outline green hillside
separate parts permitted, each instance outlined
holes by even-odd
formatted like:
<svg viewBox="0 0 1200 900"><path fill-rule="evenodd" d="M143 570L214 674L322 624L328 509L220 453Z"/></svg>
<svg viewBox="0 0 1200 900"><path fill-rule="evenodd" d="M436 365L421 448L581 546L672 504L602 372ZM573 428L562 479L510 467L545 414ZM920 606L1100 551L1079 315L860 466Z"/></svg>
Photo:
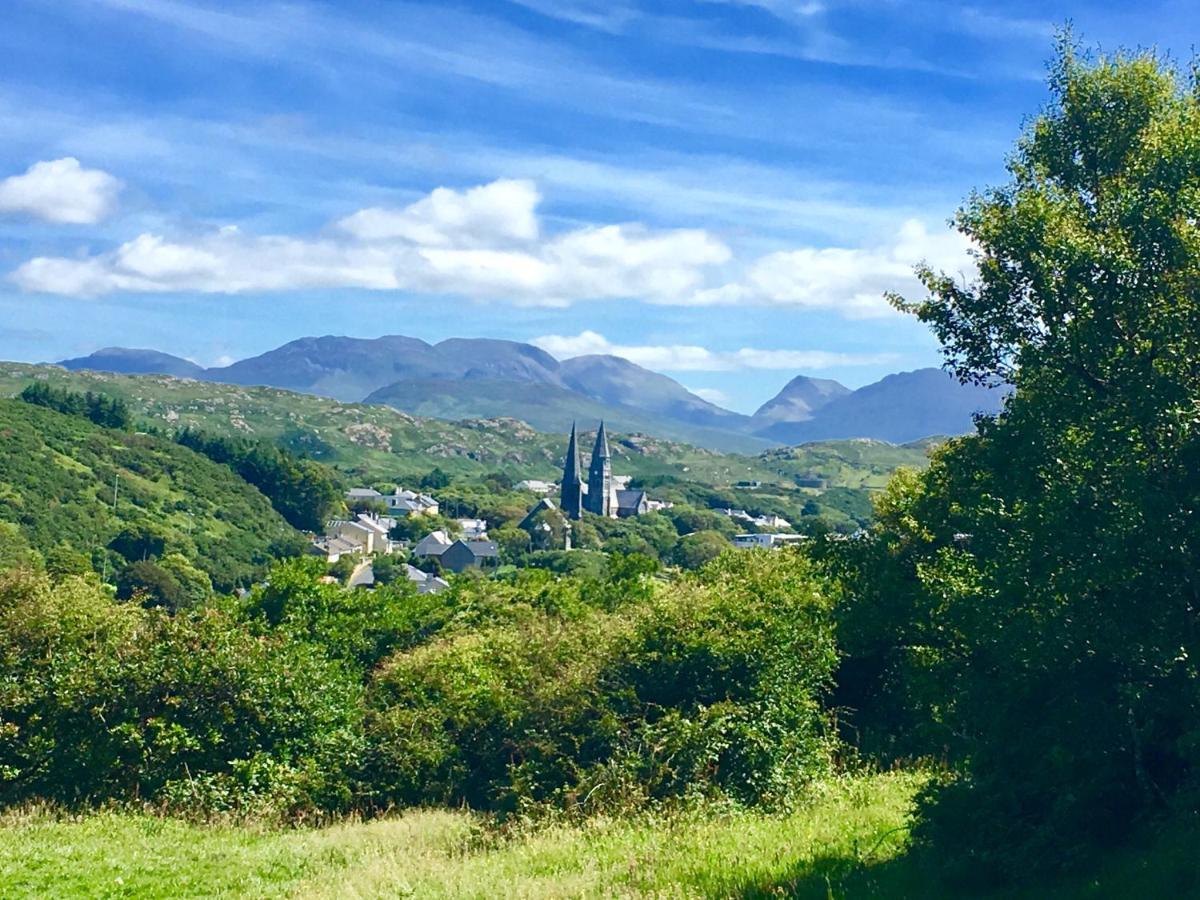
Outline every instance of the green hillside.
<svg viewBox="0 0 1200 900"><path fill-rule="evenodd" d="M123 560L108 546L124 531L127 544L141 541L153 546L153 556L177 550L208 574L217 588L228 589L261 573L274 550L296 545L299 538L261 493L227 469L165 438L127 433L98 427L87 420L13 400L0 400L0 523L18 526L20 537L5 529L9 543L22 538L43 555L79 554L99 570L120 565Z"/></svg>
<svg viewBox="0 0 1200 900"><path fill-rule="evenodd" d="M435 466L455 477L473 477L500 470L513 478L556 479L560 473L570 419L564 421L562 434L543 433L512 417L451 422L419 417L384 406L349 403L272 388L238 386L158 376L66 371L59 367L0 362L0 395L15 395L34 381L77 391L93 390L124 399L135 417L168 430L191 426L210 434L246 437L273 442L336 467L352 479L367 481L404 481L426 474ZM642 478L670 478L724 487L746 479L796 488L795 476L815 472L831 487L877 488L897 466L923 467L927 461L927 444L899 446L870 441L838 441L793 448L778 448L755 455L724 454L657 437L614 433L611 437L615 473ZM578 413L583 432L595 426Z"/></svg>

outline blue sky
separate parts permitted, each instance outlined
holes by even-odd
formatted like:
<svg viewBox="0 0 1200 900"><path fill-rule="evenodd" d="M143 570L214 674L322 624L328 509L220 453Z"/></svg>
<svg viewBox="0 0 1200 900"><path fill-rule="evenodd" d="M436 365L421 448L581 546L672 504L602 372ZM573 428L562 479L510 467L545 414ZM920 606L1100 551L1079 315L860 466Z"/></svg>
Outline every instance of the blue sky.
<svg viewBox="0 0 1200 900"><path fill-rule="evenodd" d="M488 3L316 2L202 3L163 0L6 0L0 54L0 358L46 362L113 345L156 347L212 366L312 334L502 337L535 342L559 356L616 351L736 409L751 411L799 371L859 386L892 371L938 364L937 346L920 325L888 310L879 297L886 288L916 293L910 266L921 259L969 276L965 245L944 224L968 190L1003 180L1003 160L1024 121L1045 101L1044 70L1056 26L1069 19L1089 46L1151 45L1186 56L1200 32L1186 3L953 4L891 0L523 0Z"/></svg>

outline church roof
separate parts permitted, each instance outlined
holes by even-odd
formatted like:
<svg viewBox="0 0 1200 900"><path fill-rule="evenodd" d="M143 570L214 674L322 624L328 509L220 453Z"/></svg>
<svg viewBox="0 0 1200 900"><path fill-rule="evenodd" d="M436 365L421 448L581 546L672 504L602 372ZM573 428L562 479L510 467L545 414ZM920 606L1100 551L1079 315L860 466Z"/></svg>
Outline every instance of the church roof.
<svg viewBox="0 0 1200 900"><path fill-rule="evenodd" d="M607 437L606 429L603 421L601 421L597 434L595 445L593 451L593 458L610 458L611 454Z"/></svg>
<svg viewBox="0 0 1200 900"><path fill-rule="evenodd" d="M573 421L572 425L563 476L563 485L573 484L582 482L580 461L577 440L575 423Z"/></svg>

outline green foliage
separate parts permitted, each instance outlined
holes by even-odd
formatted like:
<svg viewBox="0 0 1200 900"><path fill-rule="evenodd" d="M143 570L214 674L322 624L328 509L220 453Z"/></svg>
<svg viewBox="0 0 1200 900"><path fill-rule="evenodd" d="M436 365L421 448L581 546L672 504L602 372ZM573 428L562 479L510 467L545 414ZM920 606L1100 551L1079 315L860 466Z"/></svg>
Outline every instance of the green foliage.
<svg viewBox="0 0 1200 900"><path fill-rule="evenodd" d="M452 539L461 535L462 527L456 520L440 513L436 514L425 513L397 517L395 526L391 529L390 536L392 540L407 540L415 543L429 534L438 530L446 532Z"/></svg>
<svg viewBox="0 0 1200 900"><path fill-rule="evenodd" d="M39 798L69 802L135 798L188 810L241 809L293 812L308 808L339 809L349 801L346 768L360 752L358 685L309 645L250 634L240 622L215 610L174 615L112 600L96 585L74 577L53 585L43 576L14 573L0 576L0 803Z"/></svg>
<svg viewBox="0 0 1200 900"><path fill-rule="evenodd" d="M241 614L257 625L266 627L273 633L287 635L290 640L311 644L333 658L350 663L358 670L368 671L396 647L404 645L414 629L413 618L424 606L425 600L418 600L412 585L406 578L398 578L390 585L372 590L345 590L340 585L324 583L320 580L326 569L321 560L309 557L286 561L275 566L267 583L255 587L239 604Z"/></svg>
<svg viewBox="0 0 1200 900"><path fill-rule="evenodd" d="M528 801L591 807L717 792L748 802L782 798L789 787L824 770L830 749L819 701L835 661L826 589L801 557L790 554L731 554L706 569L700 577L606 611L543 581L539 603L553 605L546 613L507 610L505 618L442 630L437 638L385 662L369 693L370 772L375 773L380 802L464 802L509 811Z"/></svg>
<svg viewBox="0 0 1200 900"><path fill-rule="evenodd" d="M185 595L182 587L172 575L152 561L140 560L129 564L118 575L116 594L120 600L134 600L148 607L163 607L173 612L185 604Z"/></svg>
<svg viewBox="0 0 1200 900"><path fill-rule="evenodd" d="M295 528L318 532L341 504L341 493L336 479L330 469L312 460L297 458L282 448L248 440L206 435L186 428L176 436L177 442L217 462L228 466L242 478L259 489L271 502L272 506Z"/></svg>
<svg viewBox="0 0 1200 900"><path fill-rule="evenodd" d="M924 271L929 299L905 306L934 328L959 376L980 381L1008 380L1016 389L999 418L979 422L979 435L953 441L935 456L926 474L901 480L881 505L874 538L860 546L845 545L851 602L843 613L843 637L864 697L875 683L895 706L871 727L897 733L899 743L949 755L959 774L928 794L918 836L954 853L964 872L979 877L1060 866L1120 838L1139 817L1194 796L1200 764L1197 612L1200 517L1200 368L1200 235L1193 212L1200 197L1200 93L1149 55L1105 57L1090 65L1066 47L1053 73L1051 106L1031 125L1010 162L1010 184L971 198L958 217L958 227L980 247L979 280L972 284Z"/></svg>
<svg viewBox="0 0 1200 900"><path fill-rule="evenodd" d="M419 486L422 490L438 490L447 487L450 483L450 476L439 467L436 467L420 479Z"/></svg>
<svg viewBox="0 0 1200 900"><path fill-rule="evenodd" d="M273 556L294 552L298 536L274 510L263 495L228 470L169 440L101 428L84 419L16 401L0 399L0 521L19 529L21 543L44 554L63 546L91 559L96 571L113 574L126 563L179 552L204 572L219 590L228 590L262 576ZM10 529L0 524L0 544Z"/></svg>
<svg viewBox="0 0 1200 900"><path fill-rule="evenodd" d="M717 530L692 532L680 538L670 554L672 563L686 569L698 569L723 553L729 551L730 545L729 539Z"/></svg>
<svg viewBox="0 0 1200 900"><path fill-rule="evenodd" d="M127 406L121 399L91 392L79 393L63 389L57 389L41 382L27 386L18 396L23 402L49 408L65 414L83 417L102 427L128 431L132 425L132 418Z"/></svg>

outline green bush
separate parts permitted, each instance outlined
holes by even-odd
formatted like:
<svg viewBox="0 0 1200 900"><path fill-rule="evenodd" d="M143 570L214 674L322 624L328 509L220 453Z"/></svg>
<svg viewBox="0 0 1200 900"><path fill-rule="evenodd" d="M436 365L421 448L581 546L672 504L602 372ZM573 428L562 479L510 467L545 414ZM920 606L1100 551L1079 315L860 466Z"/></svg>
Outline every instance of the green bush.
<svg viewBox="0 0 1200 900"><path fill-rule="evenodd" d="M0 576L0 804L41 798L68 803L137 799L162 804L197 803L184 811L214 811L208 800L224 809L295 814L305 810L345 809L351 801L350 778L362 748L360 685L344 669L308 644L252 635L240 622L217 610L169 615L161 610L114 602L98 585L73 577L53 585L45 576L14 572Z"/></svg>
<svg viewBox="0 0 1200 900"><path fill-rule="evenodd" d="M746 803L781 799L789 787L824 770L832 747L820 701L835 661L827 589L802 558L793 554L732 554L711 564L698 578L649 592L648 597L610 611L573 601L548 615L534 610L506 621L442 631L438 638L387 660L369 688L367 771L372 773L377 803L460 803L510 812L529 802L598 806L721 792Z"/></svg>

